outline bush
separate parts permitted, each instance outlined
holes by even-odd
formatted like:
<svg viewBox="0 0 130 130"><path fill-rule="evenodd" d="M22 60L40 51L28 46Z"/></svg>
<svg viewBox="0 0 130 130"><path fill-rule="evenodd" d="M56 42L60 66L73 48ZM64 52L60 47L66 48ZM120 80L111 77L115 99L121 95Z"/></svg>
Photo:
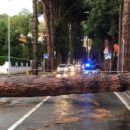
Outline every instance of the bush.
<svg viewBox="0 0 130 130"><path fill-rule="evenodd" d="M12 67L13 65L14 67L16 62L17 62L19 67L21 64L22 62L25 67L27 62L29 66L30 64L30 60L28 59L21 58L11 57L10 59ZM6 56L0 56L0 65L3 65L7 60L8 62L8 57Z"/></svg>
<svg viewBox="0 0 130 130"><path fill-rule="evenodd" d="M0 65L2 65L6 62L4 61L8 61L8 57L6 56L0 56Z"/></svg>

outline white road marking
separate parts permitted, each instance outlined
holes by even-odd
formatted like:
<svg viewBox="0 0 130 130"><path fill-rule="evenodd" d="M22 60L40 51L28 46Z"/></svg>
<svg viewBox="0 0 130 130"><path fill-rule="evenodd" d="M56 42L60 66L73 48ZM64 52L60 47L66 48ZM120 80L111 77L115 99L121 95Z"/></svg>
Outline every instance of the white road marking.
<svg viewBox="0 0 130 130"><path fill-rule="evenodd" d="M130 112L130 107L124 99L116 92L113 93L121 100L121 101Z"/></svg>
<svg viewBox="0 0 130 130"><path fill-rule="evenodd" d="M48 97L44 99L38 104L27 113L17 121L11 126L6 130L15 130L15 128L19 125L28 117L34 112L45 102L51 97L49 95Z"/></svg>

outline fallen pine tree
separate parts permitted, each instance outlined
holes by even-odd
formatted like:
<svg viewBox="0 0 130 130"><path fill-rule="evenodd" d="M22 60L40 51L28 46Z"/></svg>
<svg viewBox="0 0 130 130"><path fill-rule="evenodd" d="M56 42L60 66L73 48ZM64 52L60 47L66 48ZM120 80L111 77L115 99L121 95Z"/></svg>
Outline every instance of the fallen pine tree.
<svg viewBox="0 0 130 130"><path fill-rule="evenodd" d="M41 96L53 96L70 94L74 94L93 93L112 92L116 91L119 92L123 91L130 90L130 73L124 73L126 74L110 75L104 75L92 76L88 77L78 76L62 78L57 78L53 77L51 78L40 76L26 76L8 77L0 78L0 97L22 97Z"/></svg>

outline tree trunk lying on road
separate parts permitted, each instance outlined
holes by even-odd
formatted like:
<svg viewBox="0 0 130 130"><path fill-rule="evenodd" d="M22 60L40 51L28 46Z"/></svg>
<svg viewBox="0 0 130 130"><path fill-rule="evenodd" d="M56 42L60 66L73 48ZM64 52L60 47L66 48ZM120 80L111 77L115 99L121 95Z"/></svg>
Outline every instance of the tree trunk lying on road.
<svg viewBox="0 0 130 130"><path fill-rule="evenodd" d="M110 75L106 75L92 76L88 77L78 76L62 78L49 78L41 76L23 76L0 78L0 97L22 97L41 96L53 96L60 95L73 94L92 93L112 92L115 91L123 91L130 90L130 73L126 73L128 74Z"/></svg>

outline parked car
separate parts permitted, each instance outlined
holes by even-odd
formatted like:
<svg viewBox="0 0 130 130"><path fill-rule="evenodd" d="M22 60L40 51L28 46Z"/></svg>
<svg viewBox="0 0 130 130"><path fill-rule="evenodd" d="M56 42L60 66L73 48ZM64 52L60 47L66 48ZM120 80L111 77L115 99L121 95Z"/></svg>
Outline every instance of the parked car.
<svg viewBox="0 0 130 130"><path fill-rule="evenodd" d="M68 72L68 68L66 64L62 64L58 65L57 69L57 73L61 73Z"/></svg>

